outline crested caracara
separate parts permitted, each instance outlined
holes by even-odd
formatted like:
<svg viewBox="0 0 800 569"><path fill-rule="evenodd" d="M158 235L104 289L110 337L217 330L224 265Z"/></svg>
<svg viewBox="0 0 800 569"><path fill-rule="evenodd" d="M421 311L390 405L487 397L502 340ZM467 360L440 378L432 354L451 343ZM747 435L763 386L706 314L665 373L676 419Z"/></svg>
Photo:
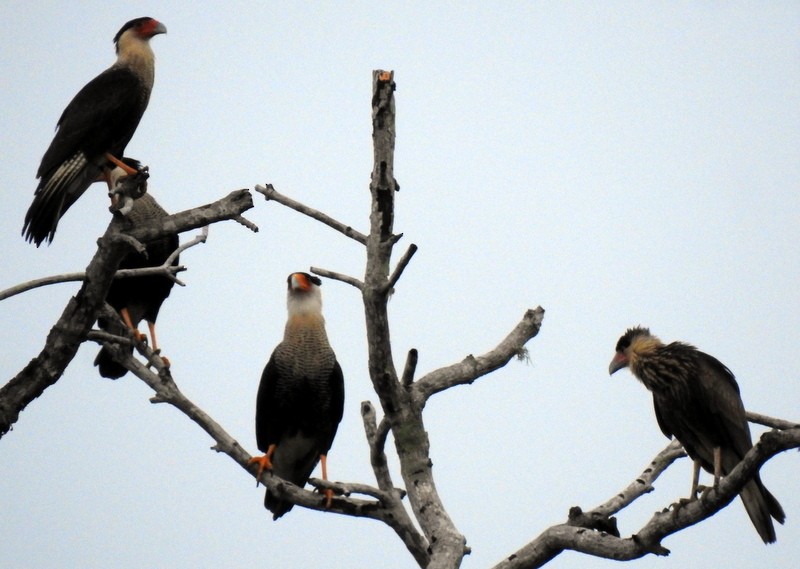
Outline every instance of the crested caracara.
<svg viewBox="0 0 800 569"><path fill-rule="evenodd" d="M322 314L321 282L317 277L304 273L293 273L288 278L288 317L282 342L276 347L263 372L257 394L255 427L258 448L267 454L253 458L250 462L258 465L258 478L264 469L301 487L305 485L317 463L321 462L322 478L327 480L326 455L331 446L343 414L344 386L342 370L328 341ZM267 489L264 503L277 519L291 509L294 504L282 500ZM326 490L326 505L330 506L332 491Z"/></svg>
<svg viewBox="0 0 800 569"><path fill-rule="evenodd" d="M615 354L609 366L609 374L627 366L653 395L656 419L663 433L670 438L674 435L694 461L694 469L690 499L695 499L700 466L714 475L715 487L721 476L726 475L739 463L752 446L750 431L738 385L731 371L717 359L686 343L678 342L664 344L646 328L637 327L628 330L618 341ZM771 543L777 540L772 518L783 524L785 516L780 504L764 486L757 473L741 491L740 496L750 519L764 542Z"/></svg>
<svg viewBox="0 0 800 569"><path fill-rule="evenodd" d="M137 326L143 319L148 323L152 350L159 351L156 335L155 324L161 305L168 296L174 284L173 280L162 275L144 276L115 279L112 283L107 294L106 300L120 315L123 321L134 333L139 340L144 339L144 335L139 333ZM175 234L145 243L145 256L136 251L130 251L120 262L119 269L131 269L161 266L179 246L179 237ZM133 201L130 210L126 216L128 222L134 226L167 217L168 213L156 202L151 193L145 193ZM127 369L115 361L104 347L98 354L94 363L98 366L100 375L107 378L116 379L125 375ZM102 318L97 322L101 328L117 335L125 335L124 329L120 329L118 323L109 322ZM127 175L127 171L118 167L110 172L110 180L114 185ZM139 162L125 157L122 161L131 169L138 170ZM172 263L175 267L180 262L177 256ZM169 361L163 358L168 366Z"/></svg>
<svg viewBox="0 0 800 569"><path fill-rule="evenodd" d="M93 182L107 177L110 170L121 164L120 160L147 107L154 81L154 55L148 41L154 36L166 32L166 27L155 19L144 17L128 21L114 37L117 59L115 63L83 87L66 107L57 124L57 132L42 159L37 174L39 181L32 204L26 214L22 232L26 239L39 245L45 240L52 242L59 219Z"/></svg>

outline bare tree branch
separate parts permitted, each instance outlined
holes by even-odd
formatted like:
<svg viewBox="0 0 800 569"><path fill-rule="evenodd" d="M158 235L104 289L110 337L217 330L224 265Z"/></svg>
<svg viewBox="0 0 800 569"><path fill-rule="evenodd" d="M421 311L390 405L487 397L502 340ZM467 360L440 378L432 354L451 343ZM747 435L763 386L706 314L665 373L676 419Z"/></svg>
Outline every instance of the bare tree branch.
<svg viewBox="0 0 800 569"><path fill-rule="evenodd" d="M402 385L407 388L412 385L418 361L418 351L413 348L409 350L401 379Z"/></svg>
<svg viewBox="0 0 800 569"><path fill-rule="evenodd" d="M373 93L372 104L374 164L370 186L371 199L370 232L367 238L367 266L362 294L367 324L368 366L372 382L392 431L411 508L430 546L430 561L425 567L432 569L458 567L468 550L464 536L458 531L444 506L436 489L429 452L429 442L422 418L422 407L413 400L410 391L402 387L399 381L392 357L387 308L388 296L391 290L389 283L389 267L392 248L398 237L393 234L394 200L398 185L394 177L395 116L393 72L373 71Z"/></svg>
<svg viewBox="0 0 800 569"><path fill-rule="evenodd" d="M86 272L74 272L72 273L65 273L31 280L8 288L0 292L0 301L36 288L60 283L81 281L85 280Z"/></svg>
<svg viewBox="0 0 800 569"><path fill-rule="evenodd" d="M362 244L365 244L367 237L353 228L342 223L319 211L294 200L277 192L271 184L267 184L266 186L256 185L255 190L264 195L266 200L272 200L325 224L346 236Z"/></svg>
<svg viewBox="0 0 800 569"><path fill-rule="evenodd" d="M590 515L597 517L608 517L620 511L642 496L654 490L653 482L676 460L687 455L678 440L673 440L656 456L642 473L624 489L603 504L590 511Z"/></svg>
<svg viewBox="0 0 800 569"><path fill-rule="evenodd" d="M784 420L748 411L746 414L748 421L775 429L785 430L800 427L799 423Z"/></svg>
<svg viewBox="0 0 800 569"><path fill-rule="evenodd" d="M379 429L376 419L376 413L372 404L368 400L361 403L361 412L368 444L370 449L370 460L378 485L381 489L386 490L394 487L388 465L385 449L386 437L388 433L388 424L381 422L383 429Z"/></svg>
<svg viewBox="0 0 800 569"><path fill-rule="evenodd" d="M59 379L89 332L98 312L105 302L105 298L118 265L128 250L129 244L117 237L126 234L141 242L203 226L238 215L252 207L252 198L247 190L241 190L211 204L164 218L163 225L152 223L125 230L126 220L114 217L104 235L98 240L98 249L86 270L87 277L76 296L71 299L59 319L49 333L43 349L29 364L0 389L0 438L7 433L23 409Z"/></svg>
<svg viewBox="0 0 800 569"><path fill-rule="evenodd" d="M731 502L765 462L779 453L794 448L800 448L800 427L787 430L766 432L761 438L730 473L722 479L717 490L711 490L700 498L688 503L670 507L656 514L636 534L626 538L620 538L605 532L595 531L567 523L550 527L525 546L496 565L494 569L529 569L541 567L565 550L572 550L603 558L625 561L639 558L648 554L669 555L669 550L660 545L663 538L712 516ZM673 461L684 454L679 445L674 441L656 457L647 470L622 492L588 514L601 518L624 507L643 494L650 491L655 480Z"/></svg>
<svg viewBox="0 0 800 569"><path fill-rule="evenodd" d="M182 286L185 284L173 276L178 273L186 270L185 266L173 266L172 263L177 255L200 242L205 242L208 234L208 226L202 226L202 231L200 235L192 240L180 246L167 260L161 267L152 267L137 269L124 269L116 272L114 278L126 278L130 277L162 274ZM82 281L86 278L86 272L72 272L35 279L0 291L0 301L36 288L53 284ZM237 216L227 215L216 220L233 219ZM133 240L130 245L140 244L138 240ZM236 192L224 199L229 200ZM210 204L204 208L216 206L214 204ZM183 212L175 215L183 215L188 212ZM240 195L235 197L240 200ZM183 232L191 228L187 227Z"/></svg>
<svg viewBox="0 0 800 569"><path fill-rule="evenodd" d="M393 290L396 284L418 248L415 244L411 244L404 255L402 256L388 282L387 281L388 292Z"/></svg>
<svg viewBox="0 0 800 569"><path fill-rule="evenodd" d="M536 309L528 310L514 329L495 349L481 356L475 357L470 355L458 363L429 373L415 382L413 388L424 401L434 394L457 385L472 383L476 379L506 365L510 359L523 353L524 345L531 339L537 335L541 326L545 310L538 306Z"/></svg>
<svg viewBox="0 0 800 569"><path fill-rule="evenodd" d="M326 278L340 281L350 285L361 291L363 288L363 283L355 278L339 273L316 267L311 267L310 272Z"/></svg>
<svg viewBox="0 0 800 569"><path fill-rule="evenodd" d="M326 507L324 497L318 493L303 489L266 471L259 481L276 493L283 499L306 508L352 516L365 517L383 522L395 531L421 566L427 563L426 543L414 526L401 502L403 492L392 487L387 490L357 483L328 482L316 479L310 480L311 484L321 489L330 488L340 495L333 499L330 509ZM158 373L154 373L130 354L120 350L113 344L106 344L121 364L147 384L157 394L150 400L156 403L166 403L174 406L202 428L215 442L212 449L228 456L254 477L257 468L249 463L251 457L236 440L232 437L215 421L181 392L173 378L170 369L158 364ZM137 350L151 361L160 359L145 343L136 343ZM370 495L376 500L363 500L346 497L352 494Z"/></svg>

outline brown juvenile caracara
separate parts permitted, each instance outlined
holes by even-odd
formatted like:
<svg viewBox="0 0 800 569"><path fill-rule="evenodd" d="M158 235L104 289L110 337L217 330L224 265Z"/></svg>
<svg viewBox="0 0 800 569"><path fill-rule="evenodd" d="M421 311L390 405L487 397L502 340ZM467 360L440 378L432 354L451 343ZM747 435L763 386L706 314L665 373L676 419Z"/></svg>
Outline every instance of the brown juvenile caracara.
<svg viewBox="0 0 800 569"><path fill-rule="evenodd" d="M255 428L258 447L265 455L251 459L251 463L258 465L258 477L266 468L276 475L301 487L305 485L317 463L321 461L322 479L327 480L326 455L331 446L343 414L344 386L342 370L328 341L321 309L320 279L306 273L293 273L288 278L288 316L283 340L275 349L262 374L257 396ZM292 503L281 500L268 490L265 497L265 507L274 514L273 519L277 519L293 507ZM326 490L326 506L331 504L332 491Z"/></svg>
<svg viewBox="0 0 800 569"><path fill-rule="evenodd" d="M146 337L136 329L141 320L147 321L150 333L151 347L155 352L159 351L156 335L155 324L161 306L173 287L174 281L162 275L152 275L117 279L113 281L105 299L120 315L125 323L140 340ZM176 233L150 242L145 243L145 256L133 250L121 260L119 269L131 269L161 266L179 246L179 239ZM162 208L148 191L133 201L130 210L125 217L133 226L169 216L167 212ZM100 375L107 378L116 379L122 377L128 370L113 359L106 349L102 348L93 363L98 366ZM109 332L118 335L124 335L124 330L120 330L118 325L99 319L98 325ZM112 187L120 180L128 175L126 170L118 167L110 172ZM124 157L123 162L131 169L138 170L140 165L137 161ZM180 257L176 257L171 265L178 265ZM169 361L163 358L168 366Z"/></svg>
<svg viewBox="0 0 800 569"><path fill-rule="evenodd" d="M713 474L715 488L722 475L727 475L742 459L752 446L750 431L738 386L731 371L717 359L686 343L678 342L664 344L646 328L636 327L628 330L618 341L615 354L609 366L610 375L627 366L652 394L657 421L663 433L670 438L674 435L695 462L690 500L696 498L700 467ZM758 474L743 488L740 496L750 518L765 544L777 540L772 518L783 524L785 516L779 503L764 486Z"/></svg>
<svg viewBox="0 0 800 569"><path fill-rule="evenodd" d="M154 36L166 32L166 27L153 18L145 17L128 21L114 37L117 55L116 62L82 88L64 110L57 124L57 131L39 166L37 176L40 180L31 205L26 215L22 232L26 239L39 245L45 240L52 242L59 219L93 182L107 177L110 170L122 164L120 160L147 107L154 81L154 55L148 41Z"/></svg>

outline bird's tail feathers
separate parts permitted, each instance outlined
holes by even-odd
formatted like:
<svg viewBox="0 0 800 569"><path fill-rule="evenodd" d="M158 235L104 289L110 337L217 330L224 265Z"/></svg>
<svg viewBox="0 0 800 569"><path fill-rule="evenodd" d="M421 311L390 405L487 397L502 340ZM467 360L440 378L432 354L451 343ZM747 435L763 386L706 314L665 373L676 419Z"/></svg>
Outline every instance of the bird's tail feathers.
<svg viewBox="0 0 800 569"><path fill-rule="evenodd" d="M108 350L102 347L94 361L94 365L98 367L99 374L104 378L113 379L118 379L124 376L129 371L125 367L115 361ZM132 354L133 349L132 346L130 349Z"/></svg>
<svg viewBox="0 0 800 569"><path fill-rule="evenodd" d="M305 484L319 461L319 450L311 439L306 438L299 434L283 441L278 445L273 458L273 474L302 488ZM273 513L273 520L277 519L292 509L293 503L283 500L268 490L266 491L264 503L265 507Z"/></svg>
<svg viewBox="0 0 800 569"><path fill-rule="evenodd" d="M55 233L59 220L69 208L102 173L102 169L87 160L86 156L82 152L78 152L58 167L52 174L43 176L35 193L33 201L26 214L22 232L27 241L33 241L38 246L45 240L51 242Z"/></svg>
<svg viewBox="0 0 800 569"><path fill-rule="evenodd" d="M776 541L776 534L772 520L773 518L781 524L785 522L785 513L777 500L765 487L757 475L753 480L747 483L740 495L749 517L764 543L772 543Z"/></svg>
<svg viewBox="0 0 800 569"><path fill-rule="evenodd" d="M113 379L118 379L124 376L128 370L114 359L109 350L104 347L98 352L93 364L98 367L99 374L104 378ZM100 328L112 334L120 336L126 336L127 328L120 321L109 321L104 318L99 318L98 323ZM133 346L127 346L129 353L133 354Z"/></svg>

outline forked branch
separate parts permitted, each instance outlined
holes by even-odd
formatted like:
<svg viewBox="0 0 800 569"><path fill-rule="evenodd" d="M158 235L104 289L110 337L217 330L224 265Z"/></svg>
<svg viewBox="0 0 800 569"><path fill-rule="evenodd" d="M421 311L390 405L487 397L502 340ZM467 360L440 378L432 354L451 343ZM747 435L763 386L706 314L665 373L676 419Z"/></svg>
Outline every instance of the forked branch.
<svg viewBox="0 0 800 569"><path fill-rule="evenodd" d="M712 516L731 502L766 461L783 451L800 447L800 427L786 430L766 432L761 438L730 473L721 480L718 489L713 489L699 499L676 507L672 505L657 513L634 535L622 538L608 532L566 523L550 527L526 545L496 565L493 569L529 569L541 567L565 550L572 550L598 557L622 561L637 559L649 554L668 555L670 551L660 544L664 538ZM678 442L672 442L651 462L650 466L625 489L594 510L582 515L583 519L594 520L608 520L610 515L627 506L642 495L652 490L654 481L675 460L685 455Z"/></svg>
<svg viewBox="0 0 800 569"><path fill-rule="evenodd" d="M4 435L18 419L20 412L60 378L89 332L105 299L118 265L130 246L118 236L127 235L140 242L148 241L167 235L205 226L218 221L234 218L252 207L252 198L247 190L239 190L216 202L167 217L162 220L127 229L121 219L113 218L105 233L98 242L98 249L85 271L87 277L77 294L73 297L48 335L43 349L29 364L0 389L0 438Z"/></svg>

